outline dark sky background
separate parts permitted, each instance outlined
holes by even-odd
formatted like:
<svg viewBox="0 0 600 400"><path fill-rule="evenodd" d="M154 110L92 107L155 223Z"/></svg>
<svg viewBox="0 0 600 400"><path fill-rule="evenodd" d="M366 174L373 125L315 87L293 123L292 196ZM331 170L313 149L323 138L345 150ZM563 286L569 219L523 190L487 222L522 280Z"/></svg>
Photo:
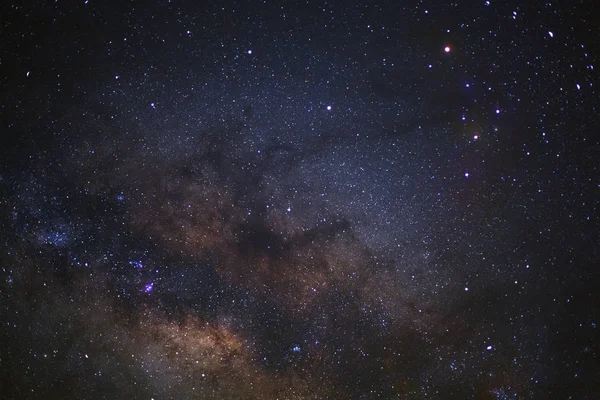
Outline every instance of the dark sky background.
<svg viewBox="0 0 600 400"><path fill-rule="evenodd" d="M0 399L600 399L600 197L598 91L600 24L593 11L596 2L568 1L213 1L3 1L0 7Z"/></svg>

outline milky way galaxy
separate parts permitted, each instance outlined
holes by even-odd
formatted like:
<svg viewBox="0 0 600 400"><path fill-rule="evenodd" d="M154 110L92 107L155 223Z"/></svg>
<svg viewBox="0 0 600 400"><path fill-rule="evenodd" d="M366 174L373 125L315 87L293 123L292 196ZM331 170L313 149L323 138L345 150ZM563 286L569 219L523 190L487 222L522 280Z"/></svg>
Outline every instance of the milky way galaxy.
<svg viewBox="0 0 600 400"><path fill-rule="evenodd" d="M150 1L2 4L0 53L0 399L592 399L600 396L598 207L600 198L596 79L597 31L583 1L523 7L519 2L474 1L463 4L440 2L200 2Z"/></svg>

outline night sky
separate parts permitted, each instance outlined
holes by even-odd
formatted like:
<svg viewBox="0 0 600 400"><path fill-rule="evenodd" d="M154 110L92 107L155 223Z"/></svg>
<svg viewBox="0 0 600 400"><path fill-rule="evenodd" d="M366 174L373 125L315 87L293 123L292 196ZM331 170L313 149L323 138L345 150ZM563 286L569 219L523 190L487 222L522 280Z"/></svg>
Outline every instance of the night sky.
<svg viewBox="0 0 600 400"><path fill-rule="evenodd" d="M0 8L0 399L502 399L600 399L600 124L599 113L600 20L594 16L595 1L306 1L61 0L24 2L2 1Z"/></svg>

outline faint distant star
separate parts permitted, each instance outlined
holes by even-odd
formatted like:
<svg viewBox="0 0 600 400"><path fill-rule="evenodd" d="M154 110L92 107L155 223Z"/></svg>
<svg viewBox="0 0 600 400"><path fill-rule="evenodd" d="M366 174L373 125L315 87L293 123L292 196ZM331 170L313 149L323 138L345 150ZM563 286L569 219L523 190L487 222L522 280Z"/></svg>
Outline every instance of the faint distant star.
<svg viewBox="0 0 600 400"><path fill-rule="evenodd" d="M251 55L252 54L252 50L248 50L248 54Z"/></svg>
<svg viewBox="0 0 600 400"><path fill-rule="evenodd" d="M467 179L469 177L469 173L467 172L466 171L464 175Z"/></svg>
<svg viewBox="0 0 600 400"><path fill-rule="evenodd" d="M331 111L332 107L330 106L328 106L326 107L328 111Z"/></svg>
<svg viewBox="0 0 600 400"><path fill-rule="evenodd" d="M477 134L473 136L473 139L476 140L478 139L478 135Z"/></svg>
<svg viewBox="0 0 600 400"><path fill-rule="evenodd" d="M496 111L496 114L500 114L500 109L496 109L495 113Z"/></svg>

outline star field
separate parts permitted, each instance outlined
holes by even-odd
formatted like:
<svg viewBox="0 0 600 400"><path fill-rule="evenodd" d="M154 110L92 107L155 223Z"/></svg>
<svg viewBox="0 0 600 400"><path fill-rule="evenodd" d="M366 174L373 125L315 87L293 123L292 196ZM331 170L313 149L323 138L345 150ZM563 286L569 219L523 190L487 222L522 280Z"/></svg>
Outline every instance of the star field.
<svg viewBox="0 0 600 400"><path fill-rule="evenodd" d="M99 1L2 3L0 16L0 399L593 399L600 396L599 261L600 138L597 134L598 21L587 2L441 1L289 2Z"/></svg>

